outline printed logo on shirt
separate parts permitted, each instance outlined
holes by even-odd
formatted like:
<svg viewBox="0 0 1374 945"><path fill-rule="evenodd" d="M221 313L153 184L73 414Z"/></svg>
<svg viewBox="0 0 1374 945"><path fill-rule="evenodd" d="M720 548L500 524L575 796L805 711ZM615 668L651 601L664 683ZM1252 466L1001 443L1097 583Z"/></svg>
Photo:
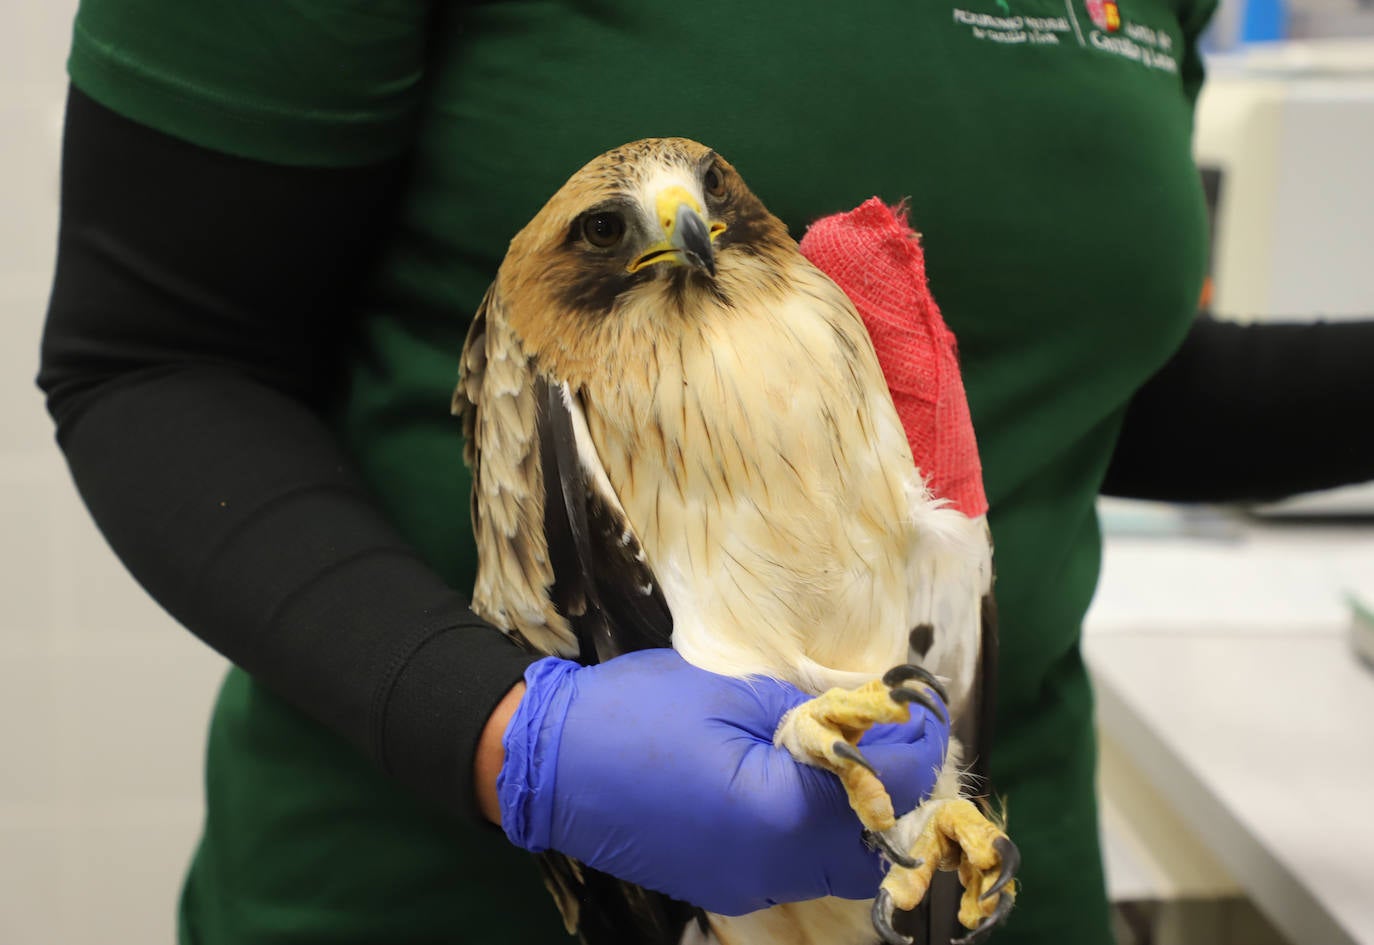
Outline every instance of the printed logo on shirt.
<svg viewBox="0 0 1374 945"><path fill-rule="evenodd" d="M1072 28L1070 20L1063 16L1030 16L1011 13L1009 5L1002 0L997 5L1002 8L997 14L976 12L957 8L953 10L954 22L969 29L973 38L1005 45L1059 45L1062 37L1067 38Z"/></svg>
<svg viewBox="0 0 1374 945"><path fill-rule="evenodd" d="M1119 7L1115 0L1086 0L1086 7L1091 20L1097 27L1110 33L1117 32L1121 26L1121 19Z"/></svg>
<svg viewBox="0 0 1374 945"><path fill-rule="evenodd" d="M1016 0L991 0L998 12L985 12L956 7L952 10L955 26L968 30L973 39L1003 46L1026 46L1057 47L1063 45L1095 50L1136 63L1153 71L1176 73L1180 66L1175 57L1173 36L1169 31L1126 19L1117 0L1064 0L1064 15L1027 15L1015 12ZM1085 10L1088 16L1087 21L1081 16Z"/></svg>

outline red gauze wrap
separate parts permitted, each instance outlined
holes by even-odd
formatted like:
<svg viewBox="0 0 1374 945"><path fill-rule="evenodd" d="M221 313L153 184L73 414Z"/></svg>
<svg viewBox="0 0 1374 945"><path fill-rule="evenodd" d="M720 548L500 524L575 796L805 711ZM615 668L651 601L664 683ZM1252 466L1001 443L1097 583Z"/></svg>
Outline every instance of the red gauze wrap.
<svg viewBox="0 0 1374 945"><path fill-rule="evenodd" d="M946 326L927 284L924 259L918 236L907 223L905 207L892 209L875 196L851 212L828 216L811 225L800 244L802 253L849 295L867 327L917 465L932 493L973 518L987 511L976 441L959 368L955 336Z"/></svg>

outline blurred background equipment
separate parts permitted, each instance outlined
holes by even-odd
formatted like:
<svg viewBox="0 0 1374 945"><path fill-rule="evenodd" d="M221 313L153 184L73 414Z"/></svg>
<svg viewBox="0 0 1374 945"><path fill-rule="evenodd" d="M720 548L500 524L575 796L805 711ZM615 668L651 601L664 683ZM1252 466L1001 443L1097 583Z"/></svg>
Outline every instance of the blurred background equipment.
<svg viewBox="0 0 1374 945"><path fill-rule="evenodd" d="M1374 943L1374 874L1357 867L1326 870L1334 846L1374 843L1374 819L1360 813L1341 828L1341 841L1313 832L1309 815L1285 797L1307 797L1316 809L1343 809L1374 777L1373 742L1362 714L1374 707L1374 485L1303 496L1259 509L1188 507L1103 499L1103 572L1083 642L1098 698L1100 803L1108 874L1120 945L1270 945L1277 942ZM1374 38L1374 10L1374 0L1223 0L1208 38L1207 78L1196 110L1195 153L1213 217L1211 275L1202 308L1213 315L1238 321L1374 318ZM1279 691L1303 694L1301 710L1275 713L1283 732L1306 740L1323 763L1280 783L1265 775L1253 719L1264 715L1266 679L1280 680Z"/></svg>
<svg viewBox="0 0 1374 945"><path fill-rule="evenodd" d="M1208 77L1196 111L1195 152L1200 169L1217 174L1214 226L1212 311L1224 317L1243 319L1270 317L1366 317L1374 313L1374 277L1368 265L1374 234L1374 39L1261 44L1208 58Z"/></svg>
<svg viewBox="0 0 1374 945"><path fill-rule="evenodd" d="M1374 171L1374 38L1347 38L1252 44L1208 57L1208 78L1196 109L1195 154L1206 185L1213 218L1211 277L1203 306L1216 316L1239 320L1374 317ZM1255 510L1268 515L1374 515L1374 484L1301 497ZM1316 26L1328 21L1317 8L1354 6L1344 0L1321 0L1291 8L1292 20ZM1374 7L1366 7L1369 28L1374 29Z"/></svg>
<svg viewBox="0 0 1374 945"><path fill-rule="evenodd" d="M1205 38L1207 52L1217 52L1231 50L1242 44L1285 39L1331 38L1374 35L1374 0L1247 0L1222 0Z"/></svg>

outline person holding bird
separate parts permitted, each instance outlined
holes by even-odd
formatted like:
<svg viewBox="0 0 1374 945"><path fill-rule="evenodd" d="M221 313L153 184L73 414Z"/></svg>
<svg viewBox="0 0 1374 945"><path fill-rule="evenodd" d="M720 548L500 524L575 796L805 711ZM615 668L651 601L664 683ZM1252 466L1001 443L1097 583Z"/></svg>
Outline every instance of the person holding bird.
<svg viewBox="0 0 1374 945"><path fill-rule="evenodd" d="M691 245L768 246L790 233L875 195L906 207L925 244L927 277L954 335L981 457L1001 628L990 782L1008 805L1021 886L997 942L1101 943L1110 937L1093 796L1092 695L1077 643L1097 572L1100 539L1093 504L1100 490L1185 500L1268 496L1370 477L1370 447L1331 434L1369 417L1369 324L1243 328L1193 319L1205 267L1205 212L1188 144L1210 0L1142 0L1117 15L1170 38L1167 70L1115 54L1081 0L1047 12L1031 0L1006 0L1054 41L1017 42L998 4L722 4L337 2L229 5L187 0L83 0L72 37L58 262L38 377L82 498L131 572L181 623L231 660L207 742L207 820L179 905L183 943L551 942L567 933L544 882L568 892L567 871L541 874L527 850L552 850L686 906L603 914L587 941L700 941L699 908L727 916L823 897L871 899L901 847L870 849L840 779L773 743L784 718L815 695L795 679L734 679L659 646L595 664L533 601L482 593L462 427L448 412L465 340L514 238L577 168L622 143L668 135L691 138L726 156L770 214L703 222ZM878 722L852 742L901 812L932 794L951 739L943 700L910 680L910 720ZM530 292L555 292L567 320L548 324L543 350L581 356L594 373L674 377L579 336L634 283L668 271L642 254L620 282L591 269L530 269ZM676 628L720 604L662 566L651 569ZM619 223L579 213L549 244L614 253ZM552 401L498 404L490 435L525 442ZM602 600L619 625L654 634L654 594ZM507 568L510 589L548 563L514 544L481 565ZM479 514L525 509L494 485ZM557 612L587 614L595 573ZM821 418L845 431L887 412ZM674 522L681 535L709 524L689 507ZM559 646L533 652L539 619ZM912 625L883 661L917 646ZM1271 462L1277 442L1303 464ZM503 352L484 347L488 379Z"/></svg>

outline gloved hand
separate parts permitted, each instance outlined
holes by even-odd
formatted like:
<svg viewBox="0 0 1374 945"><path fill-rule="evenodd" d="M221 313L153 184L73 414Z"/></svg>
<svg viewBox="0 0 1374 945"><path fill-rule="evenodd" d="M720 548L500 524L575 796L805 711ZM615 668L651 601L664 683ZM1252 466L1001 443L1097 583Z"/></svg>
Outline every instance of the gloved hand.
<svg viewBox="0 0 1374 945"><path fill-rule="evenodd" d="M670 649L637 651L589 668L553 657L537 661L525 673L527 689L504 735L505 758L497 783L503 828L513 843L532 851L557 850L599 870L724 915L738 915L779 903L832 895L856 899L873 897L884 874L878 857L863 844L860 824L834 774L799 763L771 740L783 714L809 697L788 683L763 679L737 680L697 669ZM901 813L913 808L931 789L949 737L945 723L914 704L910 723L877 726L860 742Z"/></svg>

